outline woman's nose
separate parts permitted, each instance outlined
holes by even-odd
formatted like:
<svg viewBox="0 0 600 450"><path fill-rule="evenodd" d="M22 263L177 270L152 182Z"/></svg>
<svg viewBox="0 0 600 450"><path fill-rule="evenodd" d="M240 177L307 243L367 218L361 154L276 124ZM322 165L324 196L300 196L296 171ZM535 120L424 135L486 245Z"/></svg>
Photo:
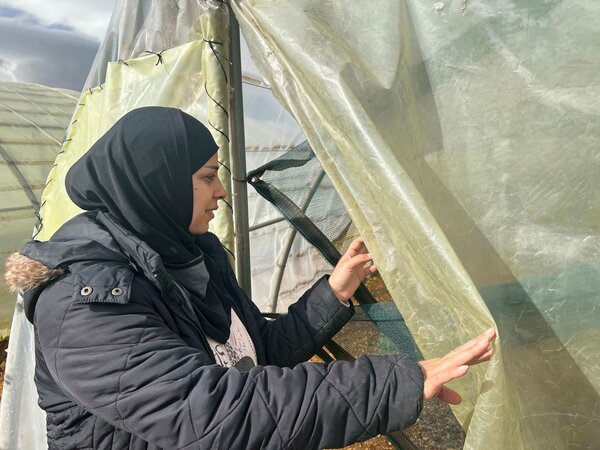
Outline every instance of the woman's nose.
<svg viewBox="0 0 600 450"><path fill-rule="evenodd" d="M217 199L221 199L226 198L227 194L227 192L223 186L222 182L219 179L219 185L216 191L215 192L215 196Z"/></svg>

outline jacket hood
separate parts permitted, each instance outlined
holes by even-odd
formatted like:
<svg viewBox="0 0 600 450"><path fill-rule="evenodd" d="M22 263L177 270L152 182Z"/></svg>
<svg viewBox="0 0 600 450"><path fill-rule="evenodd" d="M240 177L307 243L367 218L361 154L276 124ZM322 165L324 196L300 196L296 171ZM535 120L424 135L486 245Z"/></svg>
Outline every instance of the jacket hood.
<svg viewBox="0 0 600 450"><path fill-rule="evenodd" d="M41 263L17 252L15 252L8 257L6 261L4 279L5 283L11 292L16 293L24 293L40 286L63 275L64 269L52 269Z"/></svg>
<svg viewBox="0 0 600 450"><path fill-rule="evenodd" d="M4 278L7 285L12 291L21 292L23 296L26 316L32 322L36 303L42 291L48 283L68 273L73 276L74 294L84 296L80 301L97 301L108 296L118 295L123 302L128 301L133 273L137 272L142 274L164 294L172 289L174 283L165 268L159 255L144 242L119 224L107 213L100 211L91 211L80 214L64 224L52 237L49 241L31 241L22 246L18 253L12 254L7 260ZM97 263L111 267L110 271L99 270ZM84 291L86 287L91 288L91 294Z"/></svg>

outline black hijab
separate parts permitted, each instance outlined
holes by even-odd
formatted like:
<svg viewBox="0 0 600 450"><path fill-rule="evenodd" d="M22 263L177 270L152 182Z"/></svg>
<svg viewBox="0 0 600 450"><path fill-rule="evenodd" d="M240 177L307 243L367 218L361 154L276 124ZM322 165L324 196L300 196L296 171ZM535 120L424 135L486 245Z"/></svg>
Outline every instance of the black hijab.
<svg viewBox="0 0 600 450"><path fill-rule="evenodd" d="M145 107L129 112L113 125L68 172L65 181L68 195L76 205L85 210L100 210L108 212L120 223L139 237L158 253L167 267L184 268L205 260L210 278L204 298L193 302L200 322L209 335L222 343L229 338L231 298L232 288L225 284L227 268L221 266L223 249L216 246L217 238L210 234L195 236L188 231L192 216L193 204L192 174L202 167L216 152L218 147L207 128L194 118L178 109L159 107Z"/></svg>

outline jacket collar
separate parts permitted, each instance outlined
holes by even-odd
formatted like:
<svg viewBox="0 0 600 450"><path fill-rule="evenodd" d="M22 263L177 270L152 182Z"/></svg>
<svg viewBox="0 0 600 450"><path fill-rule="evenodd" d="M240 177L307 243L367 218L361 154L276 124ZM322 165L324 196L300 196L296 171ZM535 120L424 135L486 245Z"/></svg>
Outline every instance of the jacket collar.
<svg viewBox="0 0 600 450"><path fill-rule="evenodd" d="M100 211L89 211L81 214L66 222L52 237L49 241L29 241L20 250L20 254L41 263L50 269L63 269L70 273L78 283L87 286L93 284L96 271L90 268L90 263L99 262L128 270L127 266L141 274L158 289L164 298L172 291L174 284L159 255L143 241L117 222L110 214ZM28 319L33 322L33 315L38 298L48 282L44 282L23 293L25 313ZM115 274L120 283L120 287L129 293L133 277ZM90 301L92 296L85 298L75 298L76 301ZM75 290L74 297L80 292Z"/></svg>

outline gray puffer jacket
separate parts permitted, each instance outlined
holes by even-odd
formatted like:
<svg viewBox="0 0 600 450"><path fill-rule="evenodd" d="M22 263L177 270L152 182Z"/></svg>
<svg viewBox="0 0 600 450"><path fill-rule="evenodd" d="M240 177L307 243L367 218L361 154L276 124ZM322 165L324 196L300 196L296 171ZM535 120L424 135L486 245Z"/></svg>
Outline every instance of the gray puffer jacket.
<svg viewBox="0 0 600 450"><path fill-rule="evenodd" d="M86 212L69 221L47 242L30 242L21 249L21 259L8 268L17 287L26 288L26 312L36 327L36 380L40 405L47 413L47 436L50 449L222 449L291 448L306 449L342 446L405 427L416 421L422 406L423 377L419 365L405 356L365 356L352 363L339 361L330 364L304 363L347 322L354 312L338 301L323 278L283 315L273 323L264 320L252 302L245 297L234 306L254 343L259 365L244 373L235 368L218 367L188 298L166 271L158 254L103 212ZM239 289L232 274L231 282Z"/></svg>

